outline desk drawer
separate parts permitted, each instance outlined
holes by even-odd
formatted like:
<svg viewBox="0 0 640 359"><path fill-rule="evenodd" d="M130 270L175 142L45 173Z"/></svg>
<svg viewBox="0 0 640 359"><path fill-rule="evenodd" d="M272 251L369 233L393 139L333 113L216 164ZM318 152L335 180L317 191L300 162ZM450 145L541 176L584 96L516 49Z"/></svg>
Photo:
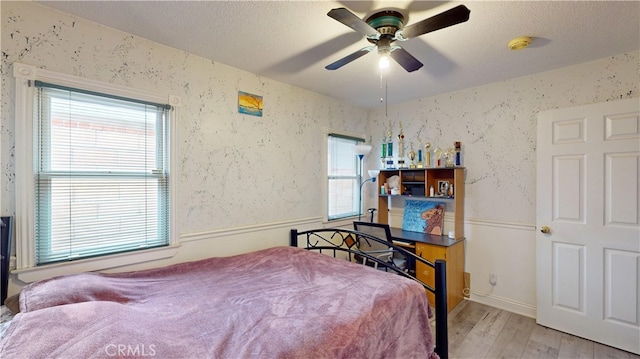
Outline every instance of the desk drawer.
<svg viewBox="0 0 640 359"><path fill-rule="evenodd" d="M422 243L416 243L416 254L421 257L433 263L438 259L442 259L446 261L447 273L447 307L450 312L463 298L463 289L464 285L463 281L464 261L464 247L462 242L449 247L438 246ZM435 285L435 275L434 268L418 262L416 265L416 277L432 287ZM431 292L427 291L427 295L431 305L435 305L435 297Z"/></svg>

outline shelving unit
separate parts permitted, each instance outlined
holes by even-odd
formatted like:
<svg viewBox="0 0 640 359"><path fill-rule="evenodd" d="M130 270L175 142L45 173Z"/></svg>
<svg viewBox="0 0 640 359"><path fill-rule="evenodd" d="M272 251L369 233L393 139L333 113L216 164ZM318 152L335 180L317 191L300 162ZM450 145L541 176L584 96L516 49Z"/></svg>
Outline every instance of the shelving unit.
<svg viewBox="0 0 640 359"><path fill-rule="evenodd" d="M441 201L452 202L454 208L446 213L453 214L453 230L455 234L455 239L446 238L448 233L443 236L434 236L412 232L416 255L433 262L437 259L444 259L447 263L447 306L449 312L462 301L464 285L464 200L465 192L463 167L442 168L381 170L377 181L382 187L390 177L398 175L399 179L399 187L401 191L400 195L380 194L378 198L378 222L383 223L389 223L389 207L392 198L402 196L408 198L423 198L427 200ZM415 269L417 278L430 285L434 285L434 277L433 268L423 265L417 265ZM437 194L439 181L447 181L453 185L453 196L428 196L431 185ZM430 302L434 305L434 299L431 293L427 292ZM410 240L411 238L402 237Z"/></svg>
<svg viewBox="0 0 640 359"><path fill-rule="evenodd" d="M447 200L453 202L453 217L455 239L464 239L464 198L465 194L464 177L464 167L460 167L446 168L440 167L438 168L381 170L377 180L380 185L384 185L387 181L387 179L395 175L399 176L399 187L401 190L401 195L380 194L378 198L378 221L381 223L389 223L389 208L390 198L396 196L406 196L436 200ZM447 181L453 185L453 198L440 196L428 196L430 187L433 186L437 194L439 181Z"/></svg>

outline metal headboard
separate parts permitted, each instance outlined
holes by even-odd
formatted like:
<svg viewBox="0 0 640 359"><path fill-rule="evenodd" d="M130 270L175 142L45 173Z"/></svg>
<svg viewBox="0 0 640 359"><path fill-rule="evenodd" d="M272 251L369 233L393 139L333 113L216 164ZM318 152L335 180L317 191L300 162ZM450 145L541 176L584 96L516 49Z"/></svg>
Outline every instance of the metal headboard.
<svg viewBox="0 0 640 359"><path fill-rule="evenodd" d="M368 262L374 262L388 270L411 279L419 283L427 290L434 293L435 299L436 330L435 339L435 351L441 359L448 359L448 336L447 315L446 262L442 260L437 260L433 263L426 260L407 249L396 245L386 240L375 237L369 234L345 228L324 228L299 232L295 229L290 230L290 246L299 247L352 261L357 256L366 257ZM375 256L359 250L356 244L362 239L381 243L390 248L395 252L416 263L419 262L435 269L435 287L430 286L417 278L410 272L396 266L392 263L386 262ZM304 243L300 246L300 237L304 238Z"/></svg>

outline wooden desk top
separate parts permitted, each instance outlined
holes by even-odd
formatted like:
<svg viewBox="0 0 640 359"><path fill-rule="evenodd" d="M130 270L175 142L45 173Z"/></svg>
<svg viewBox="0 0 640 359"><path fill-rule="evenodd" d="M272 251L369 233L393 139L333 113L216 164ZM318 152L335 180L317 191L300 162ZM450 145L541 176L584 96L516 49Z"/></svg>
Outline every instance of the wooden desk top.
<svg viewBox="0 0 640 359"><path fill-rule="evenodd" d="M408 242L418 242L435 245L446 247L452 246L456 244L464 242L464 240L457 240L449 238L446 236L432 235L424 233L403 230L399 228L390 227L391 234L393 240Z"/></svg>

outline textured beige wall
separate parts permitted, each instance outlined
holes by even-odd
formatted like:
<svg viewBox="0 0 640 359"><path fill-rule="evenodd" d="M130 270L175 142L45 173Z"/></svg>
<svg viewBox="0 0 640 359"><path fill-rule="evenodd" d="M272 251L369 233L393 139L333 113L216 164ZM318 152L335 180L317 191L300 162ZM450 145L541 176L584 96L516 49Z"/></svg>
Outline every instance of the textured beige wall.
<svg viewBox="0 0 640 359"><path fill-rule="evenodd" d="M463 146L463 164L466 168L465 201L466 271L471 272L473 299L530 316L535 316L536 292L535 284L536 168L536 139L537 114L541 111L630 98L638 98L640 94L640 52L615 56L556 70L418 100L388 108L388 118L383 110L374 111L370 116L368 132L374 135L374 147L379 148L382 136L390 120L394 125L394 136L398 133L400 120L404 126L405 143L431 142L432 147L451 147L454 141L461 141ZM491 273L498 275L498 285L493 289L487 281ZM371 168L379 165L376 158L368 158L367 165ZM369 204L375 203L375 195L369 190L367 198Z"/></svg>
<svg viewBox="0 0 640 359"><path fill-rule="evenodd" d="M464 164L467 168L466 185L466 270L472 273L472 287L479 293L488 292L488 273L498 274L498 285L487 297L475 296L477 300L531 315L535 308L535 181L536 115L539 111L639 96L640 58L638 53L624 54L562 69L419 100L388 108L388 118L383 109L368 112L333 99L277 82L58 12L30 2L2 2L1 83L0 212L4 215L14 215L14 124L12 63L16 61L56 71L142 89L171 93L182 98L183 105L179 110L178 224L185 243L174 261L188 260L207 255L226 255L284 243L288 223L322 216L322 131L329 129L372 134L376 153L390 119L397 135L399 121L403 122L406 143L422 141L444 148L462 140ZM237 94L238 90L264 95L264 118L237 114ZM375 203L375 187L367 187L366 209ZM378 168L378 160L372 155L367 160L367 168ZM123 269L139 269L156 266L161 263L147 263Z"/></svg>
<svg viewBox="0 0 640 359"><path fill-rule="evenodd" d="M417 146L418 140L443 148L452 147L455 141L461 141L463 146L463 165L467 168L465 214L469 218L530 224L535 222L536 125L538 112L558 108L569 107L640 96L640 53L636 52L611 57L556 70L427 98L390 107L386 117L384 109L373 112L370 116L368 132L373 134L374 145L379 148L382 136L390 120L393 124L394 135L398 135L399 121L403 123L407 152L411 141ZM370 167L378 165L378 160L370 158L367 163ZM390 95L394 89L389 88Z"/></svg>
<svg viewBox="0 0 640 359"><path fill-rule="evenodd" d="M78 18L29 2L2 2L2 193L1 214L14 214L13 113L14 83L11 64L15 61L59 72L146 90L172 94L182 99L182 106L178 108L179 165L179 171L174 177L178 182L178 222L181 233L205 231L322 216L322 135L324 128L363 134L367 111L325 96L280 83ZM265 114L261 117L238 114L237 91L263 95Z"/></svg>

